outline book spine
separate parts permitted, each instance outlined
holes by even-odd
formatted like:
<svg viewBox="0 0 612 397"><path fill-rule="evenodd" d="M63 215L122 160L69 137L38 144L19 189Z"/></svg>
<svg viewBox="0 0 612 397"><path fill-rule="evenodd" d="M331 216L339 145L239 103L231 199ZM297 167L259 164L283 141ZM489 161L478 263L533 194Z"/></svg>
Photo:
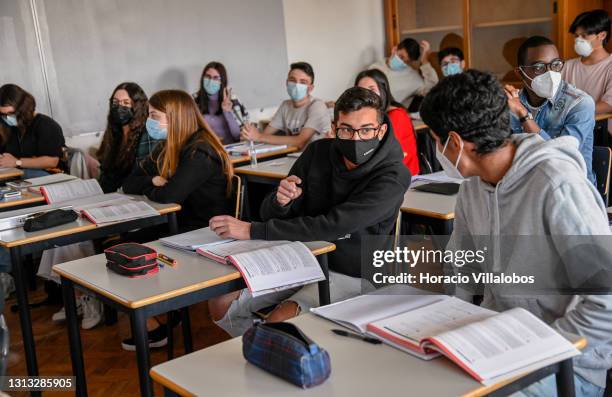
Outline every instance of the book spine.
<svg viewBox="0 0 612 397"><path fill-rule="evenodd" d="M47 204L51 204L48 193L45 187L44 186L40 188L40 191L45 199Z"/></svg>
<svg viewBox="0 0 612 397"><path fill-rule="evenodd" d="M439 349L441 353L448 357L450 360L454 362L461 368L475 379L481 383L484 379L475 372L470 368L460 359L456 356L442 343L433 337L423 339L422 343L428 342L434 345Z"/></svg>

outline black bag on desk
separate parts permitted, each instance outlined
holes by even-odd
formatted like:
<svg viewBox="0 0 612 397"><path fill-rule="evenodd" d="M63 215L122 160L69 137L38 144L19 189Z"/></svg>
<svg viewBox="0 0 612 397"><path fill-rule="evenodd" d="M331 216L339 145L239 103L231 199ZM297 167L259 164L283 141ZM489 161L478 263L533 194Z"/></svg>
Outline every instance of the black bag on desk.
<svg viewBox="0 0 612 397"><path fill-rule="evenodd" d="M119 274L130 277L135 277L144 276L150 274L157 273L159 269L157 261L157 252L149 247L135 243L123 243L108 248L104 251L107 261L107 268Z"/></svg>
<svg viewBox="0 0 612 397"><path fill-rule="evenodd" d="M75 221L78 217L78 214L72 210L66 210L58 209L43 213L43 214L33 216L27 219L26 220L23 227L26 232L32 232L46 229Z"/></svg>

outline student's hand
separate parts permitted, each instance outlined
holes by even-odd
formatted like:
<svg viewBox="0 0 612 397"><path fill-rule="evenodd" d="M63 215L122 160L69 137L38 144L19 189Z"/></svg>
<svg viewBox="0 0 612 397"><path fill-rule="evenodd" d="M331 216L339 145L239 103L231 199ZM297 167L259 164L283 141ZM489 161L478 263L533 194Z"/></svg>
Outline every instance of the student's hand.
<svg viewBox="0 0 612 397"><path fill-rule="evenodd" d="M520 90L511 85L505 85L504 88L508 100L508 104L510 111L520 118L526 116L528 112L524 105L521 102L519 96Z"/></svg>
<svg viewBox="0 0 612 397"><path fill-rule="evenodd" d="M162 187L167 184L168 181L164 178L160 176L155 176L152 180L152 184L157 187Z"/></svg>
<svg viewBox="0 0 612 397"><path fill-rule="evenodd" d="M225 112L232 112L232 107L233 105L231 99L231 90L226 87L224 90L223 100L221 104L222 110Z"/></svg>
<svg viewBox="0 0 612 397"><path fill-rule="evenodd" d="M259 142L261 139L261 133L254 124L249 124L244 126L241 130L241 138L245 140L250 140L255 142Z"/></svg>
<svg viewBox="0 0 612 397"><path fill-rule="evenodd" d="M9 153L3 153L0 157L0 167L2 167L11 168L16 166L16 162L17 160L14 156Z"/></svg>
<svg viewBox="0 0 612 397"><path fill-rule="evenodd" d="M222 238L231 238L241 240L249 240L250 238L251 223L239 220L231 216L222 215L220 216L216 216L210 219L209 224L210 229Z"/></svg>
<svg viewBox="0 0 612 397"><path fill-rule="evenodd" d="M428 58L431 51L431 46L429 42L425 40L423 40L419 42L421 54L419 60L421 64L425 64L429 62Z"/></svg>
<svg viewBox="0 0 612 397"><path fill-rule="evenodd" d="M281 181L276 194L276 200L281 206L285 206L293 200L297 199L302 193L302 189L297 185L302 183L301 179L295 175L291 175Z"/></svg>

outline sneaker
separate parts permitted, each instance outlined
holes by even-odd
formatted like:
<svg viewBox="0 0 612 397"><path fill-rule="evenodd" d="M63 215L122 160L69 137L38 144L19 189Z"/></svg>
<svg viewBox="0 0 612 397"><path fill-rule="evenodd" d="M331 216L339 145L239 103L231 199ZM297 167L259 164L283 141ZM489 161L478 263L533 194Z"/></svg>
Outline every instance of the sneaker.
<svg viewBox="0 0 612 397"><path fill-rule="evenodd" d="M9 273L5 273L4 272L0 273L0 288L2 288L3 294L5 300L13 293L15 292L15 283L13 278Z"/></svg>
<svg viewBox="0 0 612 397"><path fill-rule="evenodd" d="M62 307L60 310L52 315L52 321L57 322L62 322L66 320L66 316L65 307ZM77 316L82 316L83 314L83 308L82 299L77 297L76 302L77 312Z"/></svg>
<svg viewBox="0 0 612 397"><path fill-rule="evenodd" d="M158 348L163 347L167 345L167 333L165 325L161 325L155 329L148 332L148 336L149 348ZM124 350L129 351L136 351L135 343L133 338L128 338L123 340L121 345Z"/></svg>
<svg viewBox="0 0 612 397"><path fill-rule="evenodd" d="M99 324L102 320L102 305L100 301L92 297L86 295L82 297L83 303L83 317L81 325L81 329L87 330L92 328Z"/></svg>

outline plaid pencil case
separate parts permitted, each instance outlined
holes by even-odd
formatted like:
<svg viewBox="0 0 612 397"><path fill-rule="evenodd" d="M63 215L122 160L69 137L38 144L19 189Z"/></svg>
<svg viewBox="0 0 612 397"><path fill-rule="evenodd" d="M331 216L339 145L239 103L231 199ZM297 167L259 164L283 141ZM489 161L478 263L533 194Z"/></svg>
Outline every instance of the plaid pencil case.
<svg viewBox="0 0 612 397"><path fill-rule="evenodd" d="M243 355L247 361L302 388L309 388L321 384L330 376L331 368L329 354L310 339L294 324L285 322L276 323L262 323L254 325L242 336L243 346Z"/></svg>

